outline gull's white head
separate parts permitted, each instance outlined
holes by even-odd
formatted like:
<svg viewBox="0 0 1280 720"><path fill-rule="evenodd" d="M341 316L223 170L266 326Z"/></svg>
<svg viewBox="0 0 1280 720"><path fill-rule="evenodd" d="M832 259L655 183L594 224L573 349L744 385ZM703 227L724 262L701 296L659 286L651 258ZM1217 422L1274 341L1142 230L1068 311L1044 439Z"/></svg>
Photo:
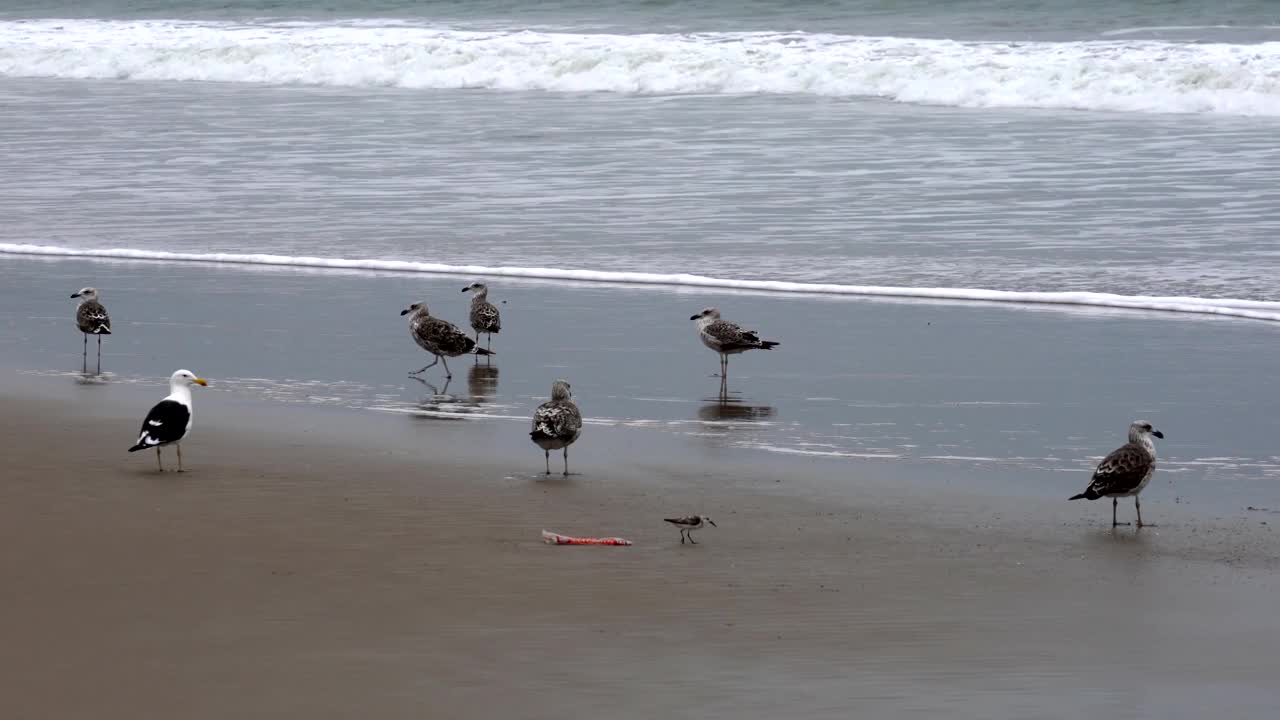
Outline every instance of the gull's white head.
<svg viewBox="0 0 1280 720"><path fill-rule="evenodd" d="M406 309L401 311L400 315L403 316L411 314L415 315L429 315L429 311L425 303L414 303Z"/></svg>
<svg viewBox="0 0 1280 720"><path fill-rule="evenodd" d="M89 301L96 301L98 298L98 292L95 288L89 287L85 287L69 297L74 298L80 298Z"/></svg>
<svg viewBox="0 0 1280 720"><path fill-rule="evenodd" d="M170 384L173 389L186 388L192 385L208 386L208 384L206 380L197 376L189 370L182 369L175 372L171 375Z"/></svg>
<svg viewBox="0 0 1280 720"><path fill-rule="evenodd" d="M695 315L691 316L690 320L715 320L720 318L720 314L719 310L713 307L707 307Z"/></svg>
<svg viewBox="0 0 1280 720"><path fill-rule="evenodd" d="M481 282L474 282L461 290L464 292L473 291L478 297L484 297L487 293L487 285Z"/></svg>
<svg viewBox="0 0 1280 720"><path fill-rule="evenodd" d="M1164 436L1162 432L1154 429L1151 423L1139 420L1132 423L1129 428L1129 438L1130 442L1151 444L1151 437L1163 439Z"/></svg>
<svg viewBox="0 0 1280 720"><path fill-rule="evenodd" d="M566 380L558 379L552 385L551 400L569 400L572 396L570 384Z"/></svg>

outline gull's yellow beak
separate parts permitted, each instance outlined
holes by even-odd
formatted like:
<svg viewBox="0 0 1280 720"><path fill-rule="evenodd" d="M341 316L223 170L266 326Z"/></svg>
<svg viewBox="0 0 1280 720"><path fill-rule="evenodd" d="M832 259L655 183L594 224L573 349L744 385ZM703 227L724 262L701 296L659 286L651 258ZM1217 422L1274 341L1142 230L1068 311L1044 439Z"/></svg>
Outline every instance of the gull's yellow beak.
<svg viewBox="0 0 1280 720"><path fill-rule="evenodd" d="M193 381L196 384L203 386L208 386L208 382L205 379L196 377Z"/></svg>

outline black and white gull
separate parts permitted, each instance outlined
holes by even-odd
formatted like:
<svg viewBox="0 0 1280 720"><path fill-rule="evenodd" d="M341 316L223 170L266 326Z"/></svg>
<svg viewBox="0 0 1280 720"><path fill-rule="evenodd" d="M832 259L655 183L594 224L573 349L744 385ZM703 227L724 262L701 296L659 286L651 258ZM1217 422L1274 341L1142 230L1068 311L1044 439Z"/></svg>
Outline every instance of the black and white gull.
<svg viewBox="0 0 1280 720"><path fill-rule="evenodd" d="M544 450L546 462L546 474L550 476L549 454L551 450L563 449L564 459L564 476L569 475L567 460L568 446L574 443L580 435L582 426L582 417L579 409L573 400L569 383L564 380L556 380L553 384L550 400L540 405L535 411L530 436L533 442Z"/></svg>
<svg viewBox="0 0 1280 720"><path fill-rule="evenodd" d="M425 303L416 303L401 312L401 316L409 315L409 324L411 336L420 347L435 356L435 360L428 365L409 374L417 375L443 361L447 379L452 377L448 367L446 357L456 357L464 354L473 353L479 355L495 355L491 351L476 347L476 343L468 336L451 323L431 316L428 308Z"/></svg>
<svg viewBox="0 0 1280 720"><path fill-rule="evenodd" d="M1113 528L1118 525L1116 514L1119 497L1134 497L1138 528L1143 527L1138 496L1150 481L1156 468L1156 454L1153 437L1164 439L1163 433L1154 429L1149 422L1135 421L1130 425L1127 443L1109 454L1099 463L1086 490L1068 499L1082 499L1095 500L1101 497L1111 497L1113 501Z"/></svg>
<svg viewBox="0 0 1280 720"><path fill-rule="evenodd" d="M155 448L159 471L164 472L160 448L174 443L177 452L178 472L183 472L180 442L187 436L192 426L193 416L191 385L207 386L207 381L184 369L174 372L170 379L170 394L151 409L144 420L136 443L128 452Z"/></svg>
<svg viewBox="0 0 1280 720"><path fill-rule="evenodd" d="M723 379L727 378L728 355L739 354L751 349L761 349L768 350L778 346L778 342L760 340L756 332L747 330L735 323L722 319L718 309L709 307L694 315L689 319L697 322L698 336L704 345L720 355L720 372L719 377Z"/></svg>
<svg viewBox="0 0 1280 720"><path fill-rule="evenodd" d="M487 334L486 349L491 348L492 334L499 333L501 329L501 318L498 308L487 300L488 289L486 284L479 282L474 282L461 290L464 292L473 292L471 303L469 317L470 324L476 334L475 341L478 346L479 336L482 332Z"/></svg>
<svg viewBox="0 0 1280 720"><path fill-rule="evenodd" d="M111 321L106 309L99 300L98 290L91 287L85 287L69 297L82 299L77 308L75 318L78 329L82 332L84 339L82 362L82 372L87 373L87 339L89 335L97 336L98 351L97 364L97 372L101 374L101 336L112 334Z"/></svg>

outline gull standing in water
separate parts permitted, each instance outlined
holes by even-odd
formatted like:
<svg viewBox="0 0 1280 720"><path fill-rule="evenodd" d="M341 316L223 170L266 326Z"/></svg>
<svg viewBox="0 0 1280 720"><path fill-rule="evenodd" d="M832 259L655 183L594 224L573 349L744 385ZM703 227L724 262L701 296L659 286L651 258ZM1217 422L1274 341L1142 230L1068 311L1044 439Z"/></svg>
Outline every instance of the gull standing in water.
<svg viewBox="0 0 1280 720"><path fill-rule="evenodd" d="M1156 466L1156 453L1152 437L1164 439L1163 433L1154 429L1150 423L1143 421L1135 421L1130 425L1127 443L1109 454L1099 463L1093 475L1091 483L1084 492L1073 496L1070 500L1082 499L1095 500L1101 497L1111 497L1113 501L1113 528L1117 526L1116 512L1119 497L1134 496L1138 528L1143 527L1138 496L1153 476Z"/></svg>
<svg viewBox="0 0 1280 720"><path fill-rule="evenodd" d="M487 334L486 349L491 348L492 334L499 333L501 329L501 320L498 308L487 300L488 289L486 284L479 282L475 282L461 290L464 292L473 291L473 297L471 303L469 318L471 326L476 333L475 342L478 346L479 335L483 332Z"/></svg>
<svg viewBox="0 0 1280 720"><path fill-rule="evenodd" d="M723 320L718 309L709 307L694 315L689 319L697 322L698 333L703 344L720 355L720 376L722 380L727 379L728 355L742 353L751 349L763 349L768 350L779 345L778 342L760 340L755 331L745 330L735 323Z"/></svg>
<svg viewBox="0 0 1280 720"><path fill-rule="evenodd" d="M409 374L417 375L443 361L446 372L446 377L451 379L451 373L448 368L446 357L456 357L460 355L473 352L477 355L494 355L491 351L476 347L476 343L452 324L444 320L432 317L425 303L416 303L401 312L401 316L410 315L410 332L416 343L425 350L435 356L435 360L430 364Z"/></svg>
<svg viewBox="0 0 1280 720"><path fill-rule="evenodd" d="M144 420L136 443L128 452L155 448L159 470L163 472L160 447L175 443L178 461L178 472L183 472L180 443L190 431L193 419L191 385L207 386L207 381L186 370L177 370L170 378L170 394L151 409Z"/></svg>
<svg viewBox="0 0 1280 720"><path fill-rule="evenodd" d="M552 385L551 399L538 407L534 413L532 430L530 434L532 441L544 450L546 462L546 474L550 476L549 454L551 450L564 449L564 475L569 476L567 461L568 446L574 443L581 433L582 419L579 409L572 399L570 384L564 380L556 380Z"/></svg>
<svg viewBox="0 0 1280 720"><path fill-rule="evenodd" d="M82 372L87 373L87 340L89 334L97 335L98 351L97 373L101 375L101 336L105 334L112 334L110 319L106 309L98 300L98 291L91 287L86 287L69 297L82 299L76 310L76 321L78 329L83 333L84 341L82 364Z"/></svg>

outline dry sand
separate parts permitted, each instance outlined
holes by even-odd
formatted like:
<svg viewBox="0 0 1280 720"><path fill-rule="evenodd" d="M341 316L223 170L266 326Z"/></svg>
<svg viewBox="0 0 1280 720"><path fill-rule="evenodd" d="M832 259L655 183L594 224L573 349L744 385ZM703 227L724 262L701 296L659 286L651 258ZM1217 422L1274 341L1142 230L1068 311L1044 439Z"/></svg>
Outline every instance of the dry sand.
<svg viewBox="0 0 1280 720"><path fill-rule="evenodd" d="M0 396L4 470L0 508L0 571L4 600L0 631L0 677L5 717L22 718L528 718L1090 717L1267 717L1280 701L1275 686L1277 545L1264 518L1172 522L1140 531L1100 526L1109 507L903 492L877 487L855 502L785 493L771 479L706 466L695 471L612 469L577 454L582 476L540 482L523 473L541 466L541 455L530 445L527 468L487 455L484 448L437 447L425 428L421 447L393 448L321 429L289 430L267 418L244 430L199 424L184 454L193 472L157 474L153 455L124 453L142 413L99 411L85 416L72 403L12 391ZM632 548L562 548L539 543L540 529L631 536ZM660 517L692 511L712 512L722 527L699 533L700 546L682 546ZM363 433L381 421L358 416ZM1143 506L1156 521L1160 503Z"/></svg>

